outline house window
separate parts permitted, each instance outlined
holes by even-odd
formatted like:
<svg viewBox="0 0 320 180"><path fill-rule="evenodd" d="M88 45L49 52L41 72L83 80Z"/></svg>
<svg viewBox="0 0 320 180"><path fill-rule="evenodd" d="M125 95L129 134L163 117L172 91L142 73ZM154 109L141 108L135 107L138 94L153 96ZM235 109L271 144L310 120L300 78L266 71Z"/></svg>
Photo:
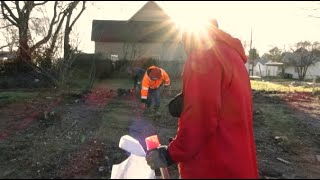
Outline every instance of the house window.
<svg viewBox="0 0 320 180"><path fill-rule="evenodd" d="M111 55L111 60L114 61L118 61L119 59L118 55Z"/></svg>
<svg viewBox="0 0 320 180"><path fill-rule="evenodd" d="M269 77L271 73L269 69L268 71L268 75Z"/></svg>

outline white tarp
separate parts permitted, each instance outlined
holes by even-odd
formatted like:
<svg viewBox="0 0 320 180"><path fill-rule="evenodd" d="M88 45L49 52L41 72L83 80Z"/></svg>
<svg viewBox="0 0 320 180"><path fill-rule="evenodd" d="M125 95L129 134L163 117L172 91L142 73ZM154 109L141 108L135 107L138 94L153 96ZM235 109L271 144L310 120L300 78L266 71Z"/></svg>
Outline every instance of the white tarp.
<svg viewBox="0 0 320 180"><path fill-rule="evenodd" d="M124 135L126 136L122 136L119 143L119 147L125 150L130 153L130 156L124 161L119 164L112 165L111 179L155 179L155 173L146 162L145 157L146 154L140 143L135 139L128 135Z"/></svg>

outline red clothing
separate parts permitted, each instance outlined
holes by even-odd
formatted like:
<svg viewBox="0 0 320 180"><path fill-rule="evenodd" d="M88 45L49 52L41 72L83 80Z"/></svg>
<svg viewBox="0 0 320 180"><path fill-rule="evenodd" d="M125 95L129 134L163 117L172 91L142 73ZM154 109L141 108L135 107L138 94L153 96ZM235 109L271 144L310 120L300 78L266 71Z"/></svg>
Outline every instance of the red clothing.
<svg viewBox="0 0 320 180"><path fill-rule="evenodd" d="M247 60L241 42L221 30L217 30L215 37L215 42L213 47L209 50L193 53L187 60L184 67L183 79L184 108L179 121L177 135L173 141L169 144L168 149L169 154L172 160L179 163L179 171L182 178L258 178L258 174L253 129L252 97L249 76L244 64Z"/></svg>

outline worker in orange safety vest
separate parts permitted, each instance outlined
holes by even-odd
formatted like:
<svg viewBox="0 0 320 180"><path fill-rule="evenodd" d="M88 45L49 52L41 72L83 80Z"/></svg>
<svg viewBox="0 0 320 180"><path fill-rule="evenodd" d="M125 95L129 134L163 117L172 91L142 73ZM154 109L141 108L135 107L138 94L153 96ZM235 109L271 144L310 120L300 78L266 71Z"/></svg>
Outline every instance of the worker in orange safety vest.
<svg viewBox="0 0 320 180"><path fill-rule="evenodd" d="M156 114L159 115L160 99L160 88L163 84L166 89L170 86L170 79L166 71L161 68L154 66L152 66L147 69L142 81L141 94L142 109L148 109L151 107L153 100L154 102L154 109Z"/></svg>

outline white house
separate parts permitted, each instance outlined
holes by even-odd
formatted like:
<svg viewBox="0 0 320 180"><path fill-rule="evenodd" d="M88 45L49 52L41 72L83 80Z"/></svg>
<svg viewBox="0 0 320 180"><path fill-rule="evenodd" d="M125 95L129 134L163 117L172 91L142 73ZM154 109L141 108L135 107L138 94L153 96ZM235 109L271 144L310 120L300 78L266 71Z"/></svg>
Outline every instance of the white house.
<svg viewBox="0 0 320 180"><path fill-rule="evenodd" d="M101 54L113 60L124 59L132 60L142 58L152 57L156 59L167 60L169 61L174 60L183 61L186 57L183 47L180 41L179 32L175 24L169 16L153 1L149 1L129 19L126 21L102 20L93 20L91 40L95 42L95 54Z"/></svg>
<svg viewBox="0 0 320 180"><path fill-rule="evenodd" d="M315 64L310 66L307 71L305 78L307 80L309 80L315 78L320 77L320 62L318 62ZM287 66L285 69L285 73L290 74L292 74L292 78L297 79L299 78L297 68L293 66Z"/></svg>
<svg viewBox="0 0 320 180"><path fill-rule="evenodd" d="M280 62L276 62L268 61L269 62L265 63L266 71L264 72L266 72L265 76L273 76L271 77L280 76L283 72L284 74L284 64Z"/></svg>
<svg viewBox="0 0 320 180"><path fill-rule="evenodd" d="M275 62L270 61L272 60L262 59L256 59L255 61L254 59L253 75L256 76L264 77L269 76L273 76L273 77L277 76L282 73L282 71L283 63ZM251 76L252 63L251 65L248 61L245 65L247 69Z"/></svg>

